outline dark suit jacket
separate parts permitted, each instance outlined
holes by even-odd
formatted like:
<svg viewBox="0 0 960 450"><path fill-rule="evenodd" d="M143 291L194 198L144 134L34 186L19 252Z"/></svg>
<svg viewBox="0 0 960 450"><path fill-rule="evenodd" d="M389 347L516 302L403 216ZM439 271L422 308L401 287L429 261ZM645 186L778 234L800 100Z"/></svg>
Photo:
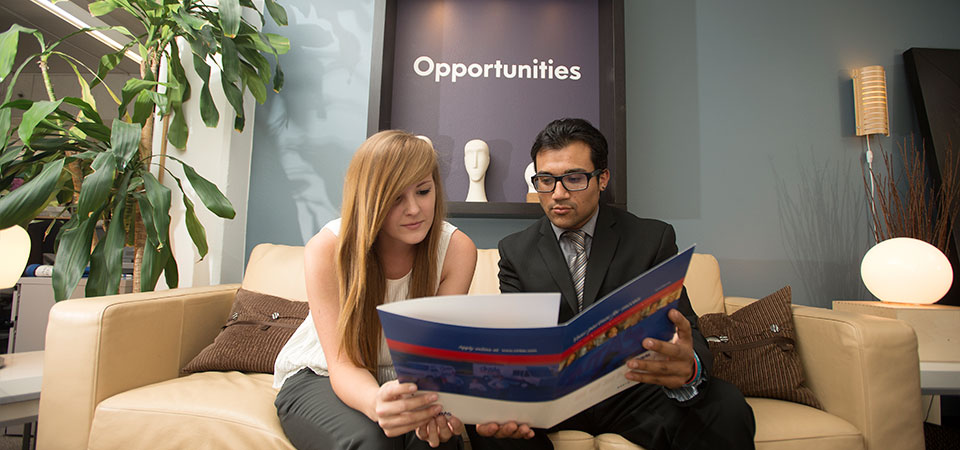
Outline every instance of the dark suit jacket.
<svg viewBox="0 0 960 450"><path fill-rule="evenodd" d="M601 204L599 210L585 277L583 303L585 307L640 274L678 252L673 227L661 221L639 218L628 212ZM557 323L565 322L575 315L577 304L575 288L556 236L546 216L524 230L506 237L499 242L499 279L501 292L560 292L563 296ZM712 356L703 337L697 327L697 320L684 287L677 308L691 323L695 350L706 374L712 366Z"/></svg>

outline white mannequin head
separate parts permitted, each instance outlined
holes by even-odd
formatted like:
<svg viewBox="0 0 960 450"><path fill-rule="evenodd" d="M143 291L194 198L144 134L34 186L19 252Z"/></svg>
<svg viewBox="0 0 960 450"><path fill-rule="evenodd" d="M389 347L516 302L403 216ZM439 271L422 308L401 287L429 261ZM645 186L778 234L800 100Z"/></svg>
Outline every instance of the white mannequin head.
<svg viewBox="0 0 960 450"><path fill-rule="evenodd" d="M528 187L528 193L536 193L535 189L532 182L532 178L536 173L533 161L525 168L524 174L524 179Z"/></svg>
<svg viewBox="0 0 960 450"><path fill-rule="evenodd" d="M489 147L483 140L475 139L466 143L464 149L464 159L466 170L471 181L478 182L482 180L489 165L490 160Z"/></svg>

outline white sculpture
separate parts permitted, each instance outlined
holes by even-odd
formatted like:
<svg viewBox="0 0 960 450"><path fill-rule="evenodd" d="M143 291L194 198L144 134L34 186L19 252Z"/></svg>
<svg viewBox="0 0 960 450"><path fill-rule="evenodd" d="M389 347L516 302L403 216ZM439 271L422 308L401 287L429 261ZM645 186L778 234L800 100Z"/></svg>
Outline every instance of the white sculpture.
<svg viewBox="0 0 960 450"><path fill-rule="evenodd" d="M484 183L486 171L488 168L490 160L489 147L483 140L475 139L466 143L464 149L464 161L467 173L469 177L469 186L467 196L465 201L470 202L487 202Z"/></svg>
<svg viewBox="0 0 960 450"><path fill-rule="evenodd" d="M539 202L538 196L536 191L533 185L532 178L536 173L533 161L526 168L524 172L524 179L528 187L528 191L526 197L526 202Z"/></svg>

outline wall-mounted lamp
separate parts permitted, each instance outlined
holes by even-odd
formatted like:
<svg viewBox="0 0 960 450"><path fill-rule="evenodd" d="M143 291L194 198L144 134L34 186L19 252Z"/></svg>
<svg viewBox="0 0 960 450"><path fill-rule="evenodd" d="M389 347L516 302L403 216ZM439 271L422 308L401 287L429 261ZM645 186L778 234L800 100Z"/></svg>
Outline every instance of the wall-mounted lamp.
<svg viewBox="0 0 960 450"><path fill-rule="evenodd" d="M872 163L874 154L870 148L870 134L882 134L889 137L889 124L887 104L887 93L884 67L876 65L855 69L852 75L854 86L856 129L856 136L866 136L866 160L869 172L871 209L872 217L876 217L874 176ZM878 230L874 229L875 241L879 241Z"/></svg>

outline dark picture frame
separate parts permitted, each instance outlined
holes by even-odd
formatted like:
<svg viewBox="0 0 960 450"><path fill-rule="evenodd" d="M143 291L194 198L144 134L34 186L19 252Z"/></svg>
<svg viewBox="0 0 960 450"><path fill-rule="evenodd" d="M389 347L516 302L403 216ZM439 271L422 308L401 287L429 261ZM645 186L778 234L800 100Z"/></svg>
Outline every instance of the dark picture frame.
<svg viewBox="0 0 960 450"><path fill-rule="evenodd" d="M603 195L602 202L626 209L626 141L625 118L623 0L596 0L598 24L597 34L598 112L594 124L608 140L611 181ZM395 98L402 94L394 91L394 77L397 48L405 44L397 41L397 27L398 15L405 6L421 0L375 0L375 6L368 120L368 135L397 126L391 117ZM460 217L537 218L543 214L540 204L493 199L489 202L447 201L449 216ZM532 133L525 142L510 142L511 152L523 152L529 162L529 149L535 137ZM437 146L442 158L452 158L455 149ZM565 0L541 0L545 8L552 2L561 2ZM498 31L489 29L489 33L481 32L478 36L495 35ZM456 0L427 0L436 3ZM438 104L442 99L432 99Z"/></svg>
<svg viewBox="0 0 960 450"><path fill-rule="evenodd" d="M932 188L939 191L949 149L956 155L960 150L960 82L960 49L912 48L903 53L905 71L916 110L925 149L926 162L932 181ZM954 281L949 291L937 304L960 306L960 255L960 228L959 217L951 218L952 230L946 254L953 268Z"/></svg>

